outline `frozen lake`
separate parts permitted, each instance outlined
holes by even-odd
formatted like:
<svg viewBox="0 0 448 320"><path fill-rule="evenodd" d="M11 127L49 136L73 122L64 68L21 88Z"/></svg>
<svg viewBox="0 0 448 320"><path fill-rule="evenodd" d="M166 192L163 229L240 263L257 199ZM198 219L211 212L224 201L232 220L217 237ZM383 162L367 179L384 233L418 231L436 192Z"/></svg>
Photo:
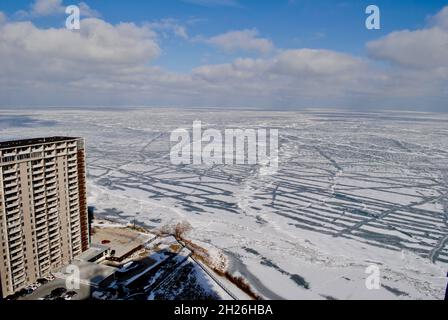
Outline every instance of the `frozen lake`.
<svg viewBox="0 0 448 320"><path fill-rule="evenodd" d="M368 299L443 299L447 281L446 274L448 263L448 115L427 113L361 113L321 111L283 112L152 109L125 110L99 111L88 110L0 111L0 132L2 140L55 135L83 136L87 142L89 202L102 217L126 222L135 221L149 228L160 228L167 224L187 221L194 227L188 237L215 252L226 253L230 270L245 277L257 292L269 299ZM278 128L280 135L279 170L272 172L256 165L176 166L170 163L170 132L178 128L190 129L194 120L201 120L205 129L245 128ZM381 289L369 290L365 287L366 267L377 264L381 272Z"/></svg>

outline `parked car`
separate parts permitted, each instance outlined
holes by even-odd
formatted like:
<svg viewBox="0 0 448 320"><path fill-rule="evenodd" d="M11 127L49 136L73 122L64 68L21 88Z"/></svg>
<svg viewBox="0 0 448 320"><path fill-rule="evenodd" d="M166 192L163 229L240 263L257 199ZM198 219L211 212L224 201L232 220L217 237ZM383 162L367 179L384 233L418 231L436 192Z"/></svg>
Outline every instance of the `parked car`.
<svg viewBox="0 0 448 320"><path fill-rule="evenodd" d="M67 291L67 289L60 287L62 288L57 288L52 291L51 294L52 296L56 297L60 297L66 293Z"/></svg>

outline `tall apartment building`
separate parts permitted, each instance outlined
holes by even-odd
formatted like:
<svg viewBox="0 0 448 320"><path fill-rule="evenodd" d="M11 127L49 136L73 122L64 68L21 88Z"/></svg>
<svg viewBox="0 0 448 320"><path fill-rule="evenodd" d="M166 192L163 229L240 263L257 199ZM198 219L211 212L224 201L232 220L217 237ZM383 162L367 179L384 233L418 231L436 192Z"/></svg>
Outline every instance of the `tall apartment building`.
<svg viewBox="0 0 448 320"><path fill-rule="evenodd" d="M27 140L0 142L0 296L6 297L47 275L54 269L67 264L89 247L88 222L86 202L85 161L84 140L80 138L52 137Z"/></svg>

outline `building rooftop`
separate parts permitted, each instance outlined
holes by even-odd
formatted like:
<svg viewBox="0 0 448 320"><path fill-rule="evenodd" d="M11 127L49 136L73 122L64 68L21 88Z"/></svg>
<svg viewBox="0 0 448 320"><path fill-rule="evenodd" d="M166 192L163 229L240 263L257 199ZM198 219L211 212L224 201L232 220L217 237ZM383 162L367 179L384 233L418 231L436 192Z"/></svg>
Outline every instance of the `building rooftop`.
<svg viewBox="0 0 448 320"><path fill-rule="evenodd" d="M0 141L0 149L14 148L35 145L40 144L53 143L57 142L70 141L78 139L80 138L75 137L68 137L57 136L53 137L48 137L38 138L28 139L9 141L3 141L5 142Z"/></svg>

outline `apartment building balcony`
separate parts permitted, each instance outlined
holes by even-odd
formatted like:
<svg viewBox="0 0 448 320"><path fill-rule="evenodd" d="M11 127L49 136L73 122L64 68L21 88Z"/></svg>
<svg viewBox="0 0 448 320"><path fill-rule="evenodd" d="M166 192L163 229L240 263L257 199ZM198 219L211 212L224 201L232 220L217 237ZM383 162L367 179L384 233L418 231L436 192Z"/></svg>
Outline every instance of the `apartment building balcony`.
<svg viewBox="0 0 448 320"><path fill-rule="evenodd" d="M50 234L50 236L57 234L55 232L59 231L59 224L55 223L57 224L53 224L51 227L50 225L48 230Z"/></svg>
<svg viewBox="0 0 448 320"><path fill-rule="evenodd" d="M56 178L54 177L50 179L47 179L46 184L46 188L49 189L50 189L56 186Z"/></svg>
<svg viewBox="0 0 448 320"><path fill-rule="evenodd" d="M49 258L43 262L39 263L40 264L40 268L41 274L48 274L50 270L50 262Z"/></svg>
<svg viewBox="0 0 448 320"><path fill-rule="evenodd" d="M4 190L4 194L6 195L17 194L19 190L17 186L11 187L9 187L9 188L5 186Z"/></svg>
<svg viewBox="0 0 448 320"><path fill-rule="evenodd" d="M44 180L42 178L42 180L36 183L35 181L33 184L34 188L36 192L39 192L44 191L43 188L45 184Z"/></svg>
<svg viewBox="0 0 448 320"><path fill-rule="evenodd" d="M40 234L36 234L36 239L38 243L47 242L48 240L48 235L47 230L43 230L45 231L38 233Z"/></svg>
<svg viewBox="0 0 448 320"><path fill-rule="evenodd" d="M55 248L51 253L51 262L53 266L54 266L60 262L61 258L61 249L59 248Z"/></svg>
<svg viewBox="0 0 448 320"><path fill-rule="evenodd" d="M7 195L5 193L5 202L11 202L15 201L19 199L19 197L18 193L11 193Z"/></svg>
<svg viewBox="0 0 448 320"><path fill-rule="evenodd" d="M68 179L76 179L78 176L77 172L75 171L71 172L69 172L68 177Z"/></svg>
<svg viewBox="0 0 448 320"><path fill-rule="evenodd" d="M74 212L70 214L71 222L74 223L80 220L80 217L79 212Z"/></svg>
<svg viewBox="0 0 448 320"><path fill-rule="evenodd" d="M71 223L70 230L73 232L78 233L80 230L80 222L79 220L77 221L72 221Z"/></svg>
<svg viewBox="0 0 448 320"><path fill-rule="evenodd" d="M49 246L47 243L47 247L40 251L40 252L38 256L39 261L42 262L43 262L49 258L50 254L49 250Z"/></svg>
<svg viewBox="0 0 448 320"><path fill-rule="evenodd" d="M52 207L52 208L48 210L48 214L51 215L55 214L55 213L57 214L58 213L58 209L56 207Z"/></svg>
<svg viewBox="0 0 448 320"><path fill-rule="evenodd" d="M59 234L60 233L54 232L50 234L49 235L49 241L52 242L52 241L59 240Z"/></svg>
<svg viewBox="0 0 448 320"><path fill-rule="evenodd" d="M8 218L12 220L15 218L12 216L18 215L20 213L20 209L18 205L18 204L16 206L6 207L6 215L10 217ZM15 202L19 203L17 201Z"/></svg>
<svg viewBox="0 0 448 320"><path fill-rule="evenodd" d="M45 177L47 180L52 178L55 177L56 177L56 170L54 169L47 169L49 170L45 170Z"/></svg>
<svg viewBox="0 0 448 320"><path fill-rule="evenodd" d="M32 170L33 175L37 175L45 173L44 172L44 168L42 167L40 168L33 168L33 172Z"/></svg>
<svg viewBox="0 0 448 320"><path fill-rule="evenodd" d="M39 222L41 223L37 224L36 225L35 231L38 232L42 230L47 228L47 225L46 221L42 221L44 222Z"/></svg>
<svg viewBox="0 0 448 320"><path fill-rule="evenodd" d="M67 168L70 172L72 170L77 170L77 161L75 157L73 160L68 160L67 167Z"/></svg>
<svg viewBox="0 0 448 320"><path fill-rule="evenodd" d="M18 282L20 282L22 278L26 277L26 275L24 265L21 266L17 267L16 268L16 272L12 273L12 277L13 281Z"/></svg>
<svg viewBox="0 0 448 320"><path fill-rule="evenodd" d="M22 154L24 155L19 155L15 158L17 158L16 161L22 161L30 159L30 154Z"/></svg>
<svg viewBox="0 0 448 320"><path fill-rule="evenodd" d="M14 268L11 268L11 270L13 277L16 277L22 274L23 274L25 266L23 265L25 264L21 264Z"/></svg>
<svg viewBox="0 0 448 320"><path fill-rule="evenodd" d="M16 149L11 149L9 150L4 150L3 153L3 157L15 156L17 153Z"/></svg>
<svg viewBox="0 0 448 320"><path fill-rule="evenodd" d="M78 162L76 156L77 155L72 155L68 157L67 164L68 169L76 169L78 166Z"/></svg>
<svg viewBox="0 0 448 320"><path fill-rule="evenodd" d="M43 254L45 255L39 256L39 261L41 265L43 264L47 264L45 263L49 262L50 258L50 255L48 251L47 253Z"/></svg>
<svg viewBox="0 0 448 320"><path fill-rule="evenodd" d="M48 224L51 225L52 225L58 222L59 220L59 214L58 216L57 211L53 212L51 213L53 214L49 214L48 217Z"/></svg>
<svg viewBox="0 0 448 320"><path fill-rule="evenodd" d="M11 223L15 225L16 225L18 224L20 227L21 223L21 215L19 214L10 214L12 215L7 214L7 222Z"/></svg>
<svg viewBox="0 0 448 320"><path fill-rule="evenodd" d="M55 157L56 156L56 152L54 151L50 152L45 152L44 158L47 160L47 159L51 159Z"/></svg>
<svg viewBox="0 0 448 320"><path fill-rule="evenodd" d="M19 253L21 253L23 249L21 246L16 246L18 247L14 247L16 248L12 250L10 248L10 254L13 255Z"/></svg>
<svg viewBox="0 0 448 320"><path fill-rule="evenodd" d="M32 178L34 183L35 183L44 179L44 175L43 173L35 174L33 172Z"/></svg>
<svg viewBox="0 0 448 320"><path fill-rule="evenodd" d="M46 223L46 212L42 212L37 215L35 215L35 220L36 224Z"/></svg>
<svg viewBox="0 0 448 320"><path fill-rule="evenodd" d="M18 218L11 219L8 221L7 226L9 228L13 228L22 226L21 225L21 221L20 217L16 217Z"/></svg>
<svg viewBox="0 0 448 320"><path fill-rule="evenodd" d="M57 247L61 246L60 245L60 243L59 239L57 239L50 242L50 249Z"/></svg>
<svg viewBox="0 0 448 320"><path fill-rule="evenodd" d="M71 229L74 230L79 230L80 226L80 222L78 221L74 222L73 222L71 226Z"/></svg>
<svg viewBox="0 0 448 320"><path fill-rule="evenodd" d="M79 201L77 200L73 200L69 201L69 207L72 208L73 208L79 204Z"/></svg>
<svg viewBox="0 0 448 320"><path fill-rule="evenodd" d="M49 209L56 208L57 206L57 201L52 201L47 203L47 208Z"/></svg>
<svg viewBox="0 0 448 320"><path fill-rule="evenodd" d="M79 198L78 194L76 194L74 195L69 197L69 201L71 202L72 201L77 201Z"/></svg>
<svg viewBox="0 0 448 320"><path fill-rule="evenodd" d="M69 179L68 181L68 185L69 189L72 188L78 188L78 176L76 176L76 178Z"/></svg>
<svg viewBox="0 0 448 320"><path fill-rule="evenodd" d="M47 169L51 169L55 167L56 163L56 161L55 160L51 158L52 159L45 159L44 164L45 162L45 166Z"/></svg>
<svg viewBox="0 0 448 320"><path fill-rule="evenodd" d="M56 143L47 143L49 144L44 144L43 146L45 151L50 150L52 150L56 148Z"/></svg>
<svg viewBox="0 0 448 320"><path fill-rule="evenodd" d="M13 200L15 201L10 201L5 203L5 206L8 212L11 208L12 209L16 207L19 207L19 203L18 200Z"/></svg>
<svg viewBox="0 0 448 320"><path fill-rule="evenodd" d="M39 255L43 254L49 250L48 247L48 242L46 241L42 241L37 244L37 249L38 255Z"/></svg>
<svg viewBox="0 0 448 320"><path fill-rule="evenodd" d="M39 192L34 194L34 199L35 205L36 205L38 201L44 199L45 197L45 192Z"/></svg>
<svg viewBox="0 0 448 320"><path fill-rule="evenodd" d="M14 165L12 168L4 169L3 172L4 175L12 174L17 172L17 166Z"/></svg>
<svg viewBox="0 0 448 320"><path fill-rule="evenodd" d="M9 235L10 234L14 234L21 231L22 230L21 226L16 226L18 227L14 227L8 228Z"/></svg>
<svg viewBox="0 0 448 320"><path fill-rule="evenodd" d="M43 145L40 145L36 146L32 146L31 148L31 152L40 152L44 151L44 149Z"/></svg>
<svg viewBox="0 0 448 320"><path fill-rule="evenodd" d="M27 154L31 153L31 148L29 147L25 147L27 148L21 148L17 150L17 155L20 155Z"/></svg>
<svg viewBox="0 0 448 320"><path fill-rule="evenodd" d="M20 257L15 260L13 261L15 262L11 261L11 268L17 267L23 264L24 263L23 256L18 256Z"/></svg>
<svg viewBox="0 0 448 320"><path fill-rule="evenodd" d="M18 275L18 276L13 278L14 287L17 288L14 290L16 290L21 287L25 284L25 274L21 274L23 275Z"/></svg>
<svg viewBox="0 0 448 320"><path fill-rule="evenodd" d="M69 189L78 189L78 185L77 180L73 181L69 181Z"/></svg>
<svg viewBox="0 0 448 320"><path fill-rule="evenodd" d="M48 219L49 223L52 222L50 223L54 223L54 221L58 221L59 215L57 211L53 213L48 215Z"/></svg>
<svg viewBox="0 0 448 320"><path fill-rule="evenodd" d="M81 254L81 246L78 246L74 247L72 251L73 255L73 256L77 256Z"/></svg>
<svg viewBox="0 0 448 320"><path fill-rule="evenodd" d="M73 228L71 234L72 244L74 245L78 243L78 242L81 243L81 236L79 232L79 230L73 230Z"/></svg>
<svg viewBox="0 0 448 320"><path fill-rule="evenodd" d="M11 173L9 174L4 174L3 179L4 182L9 182L15 180L17 180L18 176L17 173Z"/></svg>
<svg viewBox="0 0 448 320"><path fill-rule="evenodd" d="M16 181L11 181L13 182L5 183L4 182L4 186L5 190L7 188L17 187L18 186Z"/></svg>
<svg viewBox="0 0 448 320"><path fill-rule="evenodd" d="M81 249L81 241L76 241L78 242L72 242L72 244L73 252L77 251Z"/></svg>
<svg viewBox="0 0 448 320"><path fill-rule="evenodd" d="M70 215L70 221L72 224L76 223L80 221L80 217L79 213L74 213Z"/></svg>
<svg viewBox="0 0 448 320"><path fill-rule="evenodd" d="M45 197L41 197L41 199L36 201L35 199L34 205L37 206L44 206L46 202L46 201Z"/></svg>
<svg viewBox="0 0 448 320"><path fill-rule="evenodd" d="M44 256L49 254L49 247L48 242L44 242L46 243L42 243L38 244L37 255L38 259L40 259L40 257Z"/></svg>
<svg viewBox="0 0 448 320"><path fill-rule="evenodd" d="M79 214L79 202L75 202L77 203L74 203L69 207L70 211L70 215Z"/></svg>
<svg viewBox="0 0 448 320"><path fill-rule="evenodd" d="M41 160L36 160L38 161L33 161L32 164L32 169L34 170L43 169L44 162Z"/></svg>
<svg viewBox="0 0 448 320"><path fill-rule="evenodd" d="M47 194L46 192L48 198L50 198L56 196L57 194L56 188L51 188L53 189L47 190Z"/></svg>
<svg viewBox="0 0 448 320"><path fill-rule="evenodd" d="M9 236L10 241L12 240L16 240L14 239L19 236L20 237L22 236L21 229L20 227L19 229L13 232L10 232L8 238Z"/></svg>
<svg viewBox="0 0 448 320"><path fill-rule="evenodd" d="M50 267L50 262L48 262L50 261L46 262L40 265L40 270L42 275L48 274L46 273L49 271Z"/></svg>
<svg viewBox="0 0 448 320"><path fill-rule="evenodd" d="M59 239L59 226L57 225L55 225L48 229L49 234L49 238L50 242L56 239Z"/></svg>
<svg viewBox="0 0 448 320"><path fill-rule="evenodd" d="M36 238L40 241L44 241L46 238L48 234L48 229L47 231L46 225L43 229L42 227L39 231L36 231Z"/></svg>
<svg viewBox="0 0 448 320"><path fill-rule="evenodd" d="M45 214L46 214L46 209L44 205L42 207L42 205L40 206L36 206L35 205L34 210L36 217L39 215L39 217L42 213Z"/></svg>
<svg viewBox="0 0 448 320"><path fill-rule="evenodd" d="M54 171L49 173L47 171L46 175L47 183L51 183L56 181L55 179L51 179L56 177L56 173Z"/></svg>
<svg viewBox="0 0 448 320"><path fill-rule="evenodd" d="M33 184L34 193L35 195L40 193L44 193L45 191L45 186L43 181L37 184Z"/></svg>

